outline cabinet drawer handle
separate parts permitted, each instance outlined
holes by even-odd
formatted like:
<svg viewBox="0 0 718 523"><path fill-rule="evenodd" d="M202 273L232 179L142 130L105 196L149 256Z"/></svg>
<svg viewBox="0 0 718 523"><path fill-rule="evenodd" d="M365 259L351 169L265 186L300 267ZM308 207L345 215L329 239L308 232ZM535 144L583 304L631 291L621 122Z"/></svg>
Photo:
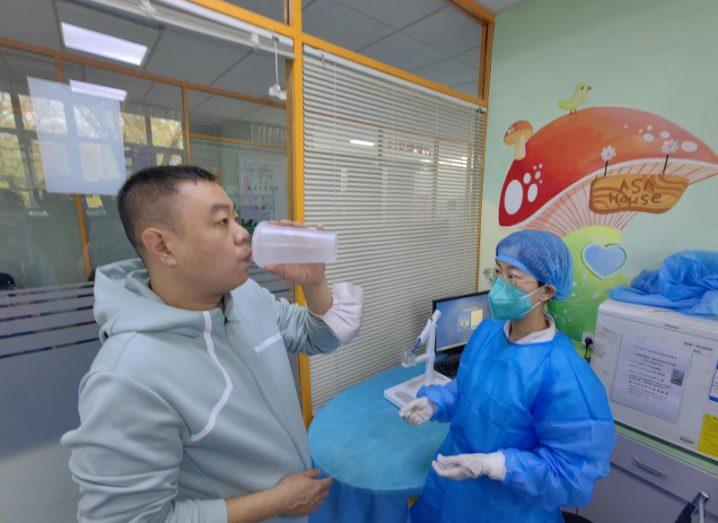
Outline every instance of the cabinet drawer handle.
<svg viewBox="0 0 718 523"><path fill-rule="evenodd" d="M647 472L652 474L658 477L666 477L668 474L668 472L659 470L643 462L637 457L634 456L633 460L636 465L640 468Z"/></svg>

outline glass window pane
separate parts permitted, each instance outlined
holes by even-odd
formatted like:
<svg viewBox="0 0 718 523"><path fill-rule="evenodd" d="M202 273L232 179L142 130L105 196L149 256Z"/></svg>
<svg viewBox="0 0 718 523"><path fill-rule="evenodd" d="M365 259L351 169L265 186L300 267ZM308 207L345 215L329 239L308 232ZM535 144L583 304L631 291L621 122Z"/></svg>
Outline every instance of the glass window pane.
<svg viewBox="0 0 718 523"><path fill-rule="evenodd" d="M54 64L48 58L0 47L0 60L11 65L8 69L0 69L0 91L9 96L16 125L12 128L4 128L0 133L0 272L11 275L18 288L42 286L83 281L86 277L77 211L74 198L65 194L51 194L46 191L35 126L25 124L34 122L27 80L28 76L54 81ZM51 100L41 100L38 105L49 108L48 127L60 133L67 130L64 114Z"/></svg>
<svg viewBox="0 0 718 523"><path fill-rule="evenodd" d="M184 149L183 141L182 124L180 120L165 118L151 117L152 140L153 146L178 149Z"/></svg>
<svg viewBox="0 0 718 523"><path fill-rule="evenodd" d="M66 79L84 82L101 87L124 91L124 101L120 102L118 116L123 141L124 161L123 178L141 169L158 165L177 165L185 163L181 89L176 86L129 76L109 70L70 63L62 63ZM112 195L87 195L83 201L85 209L88 245L92 266L97 267L114 261L136 257L136 253L126 237L117 209L116 197ZM105 176L113 175L112 170L116 164L108 149L91 140L81 145L83 159L90 165L104 166L96 170ZM75 112L76 118L83 118L82 125L86 127L91 138L97 138L106 124L96 128L97 122L93 114L86 114L81 110Z"/></svg>
<svg viewBox="0 0 718 523"><path fill-rule="evenodd" d="M121 112L123 137L124 141L130 143L144 145L147 143L147 129L145 116L141 114L136 114L125 112Z"/></svg>
<svg viewBox="0 0 718 523"><path fill-rule="evenodd" d="M11 97L9 92L0 92L0 127L11 128L16 128L14 113Z"/></svg>
<svg viewBox="0 0 718 523"><path fill-rule="evenodd" d="M121 63L142 72L154 73L178 82L191 82L268 100L268 104L255 104L231 97L228 112L222 98L193 91L190 96L193 142L199 149L192 162L215 170L249 215L271 208L272 217L287 217L286 105L268 97L269 87L277 82L285 88L285 59L278 60L278 79L275 75L275 55L202 34L128 17L109 8L100 10L90 5L62 0L29 0L33 8L4 10L0 22L0 33L7 37L107 62L108 67L92 67L66 60L56 63L46 57L2 48L0 75L0 130L3 134L2 188L18 196L26 213L46 228L47 240L34 240L50 253L47 257L58 276L30 279L21 277L22 285L40 285L52 281L78 281L87 278L74 196L50 193L58 170L70 177L80 172L87 187L79 187L92 267L137 255L126 239L117 213L115 196L100 194L91 186L106 179L119 180L143 168L158 165L177 165L187 161L181 90L179 85L116 72L112 67L117 60L81 50L67 48L58 29L60 21L146 46L149 51L139 66ZM104 113L74 97L72 103L50 96L30 95L27 77L45 80L76 92L71 82L83 82L83 97L115 97L117 110ZM239 6L282 20L282 0L237 2ZM251 204L240 200L252 188L258 193ZM116 139L121 144L119 156L109 142ZM12 27L33 27L26 36ZM215 137L230 138L236 141L218 141ZM58 65L63 80L58 82ZM2 201L15 201L12 195Z"/></svg>
<svg viewBox="0 0 718 523"><path fill-rule="evenodd" d="M260 220L288 218L288 209L286 129L286 113L284 108L255 104L246 101L211 95L197 91L190 91L190 131L193 163L203 166L219 176L228 194L233 201L240 216L241 223L251 232Z"/></svg>

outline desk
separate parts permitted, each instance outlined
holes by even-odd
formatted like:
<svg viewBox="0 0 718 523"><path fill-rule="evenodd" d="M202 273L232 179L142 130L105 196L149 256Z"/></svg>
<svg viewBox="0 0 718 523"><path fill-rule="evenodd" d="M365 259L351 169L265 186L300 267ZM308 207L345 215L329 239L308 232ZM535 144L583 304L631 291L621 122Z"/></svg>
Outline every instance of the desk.
<svg viewBox="0 0 718 523"><path fill-rule="evenodd" d="M329 402L318 412L309 428L309 445L315 465L325 474L335 479L329 498L323 507L309 519L311 523L395 523L408 521L407 498L420 494L425 478L437 449L448 433L449 424L431 423L415 427L406 424L398 415L398 409L383 397L383 391L389 387L419 375L424 369L422 364L409 369L399 366L381 373L345 390Z"/></svg>

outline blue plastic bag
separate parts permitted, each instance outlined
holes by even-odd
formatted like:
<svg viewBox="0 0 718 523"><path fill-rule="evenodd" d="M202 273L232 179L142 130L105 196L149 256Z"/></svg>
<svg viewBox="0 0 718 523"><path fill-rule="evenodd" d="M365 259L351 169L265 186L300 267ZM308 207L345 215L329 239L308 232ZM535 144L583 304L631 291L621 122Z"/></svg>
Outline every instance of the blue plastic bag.
<svg viewBox="0 0 718 523"><path fill-rule="evenodd" d="M633 280L630 287L614 287L609 293L610 297L616 300L672 309L691 315L710 316L718 318L718 252L708 251L689 250L674 254L665 259L660 270L644 270Z"/></svg>

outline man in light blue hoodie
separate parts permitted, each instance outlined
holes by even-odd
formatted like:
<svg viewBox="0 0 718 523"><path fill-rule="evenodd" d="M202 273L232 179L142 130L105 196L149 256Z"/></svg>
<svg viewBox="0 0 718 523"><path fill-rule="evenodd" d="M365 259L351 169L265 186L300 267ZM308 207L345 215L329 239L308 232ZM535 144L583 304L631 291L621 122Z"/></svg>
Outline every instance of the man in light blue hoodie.
<svg viewBox="0 0 718 523"><path fill-rule="evenodd" d="M212 174L192 166L147 168L129 179L119 193L118 206L125 231L141 258L109 264L96 270L95 313L103 345L80 387L80 427L64 435L61 442L71 449L70 468L82 495L77 514L82 522L174 522L239 523L260 521L301 522L322 503L331 482L311 470L311 460L287 353L327 353L357 336L362 316L362 289L350 284L336 284L330 292L322 264L267 267L273 272L303 287L307 309L280 300L248 278L251 256L247 231L238 224L232 203Z"/></svg>

